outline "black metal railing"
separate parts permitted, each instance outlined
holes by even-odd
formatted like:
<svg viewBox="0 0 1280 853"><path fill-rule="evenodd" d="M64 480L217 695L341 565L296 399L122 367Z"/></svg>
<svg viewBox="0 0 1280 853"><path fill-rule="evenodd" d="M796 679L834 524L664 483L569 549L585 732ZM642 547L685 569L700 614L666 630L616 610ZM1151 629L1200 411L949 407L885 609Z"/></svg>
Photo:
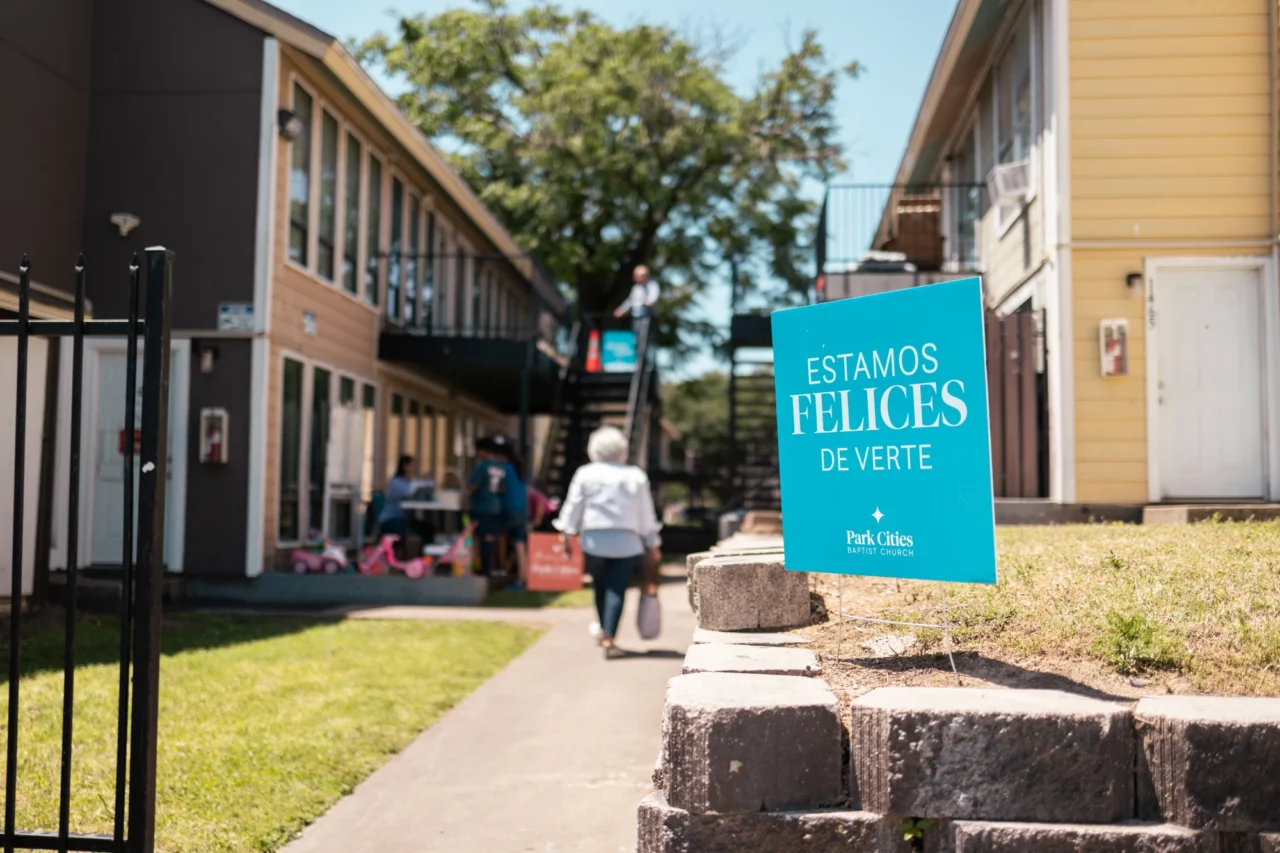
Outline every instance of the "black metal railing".
<svg viewBox="0 0 1280 853"><path fill-rule="evenodd" d="M640 449L639 445L640 429L649 410L649 388L653 371L650 351L652 319L649 314L636 319L634 330L636 341L636 363L630 386L624 432L630 449L631 460L633 464L639 459Z"/></svg>
<svg viewBox="0 0 1280 853"><path fill-rule="evenodd" d="M560 328L567 320L567 308L560 287L538 258L531 254L474 253L461 250L445 252L393 250L375 256L387 281L386 319L391 325L410 332L434 335L528 340L529 329L552 345L565 333ZM510 287L512 276L528 283L528 290ZM505 275L495 275L505 268Z"/></svg>
<svg viewBox="0 0 1280 853"><path fill-rule="evenodd" d="M900 252L919 271L962 271L976 268L979 258L978 224L986 210L987 194L985 185L973 183L936 183L932 184L843 184L829 186L824 195L816 238L815 259L819 273L842 272L863 261L869 251Z"/></svg>
<svg viewBox="0 0 1280 853"><path fill-rule="evenodd" d="M140 267L136 255L129 268L129 317L124 322L85 319L85 259L75 265L72 321L31 320L31 266L25 256L20 267L17 320L0 320L0 335L17 338L12 546L4 828L0 840L5 853L20 849L124 853L151 853L154 849L156 758L165 493L167 472L168 394L170 350L169 306L172 283L172 252L156 247L145 252L145 309L139 323ZM134 514L134 440L123 441L124 481L118 708L113 826L112 835L75 834L70 829L70 806L74 773L73 741L76 652L79 504L84 342L86 337L124 337L126 345L126 437L140 439L136 518ZM72 350L66 586L64 622L64 658L58 825L56 831L20 831L16 825L20 709L26 455L27 388L30 338L71 336ZM137 429L134 410L138 346L143 345L141 426ZM135 523L138 547L135 563Z"/></svg>

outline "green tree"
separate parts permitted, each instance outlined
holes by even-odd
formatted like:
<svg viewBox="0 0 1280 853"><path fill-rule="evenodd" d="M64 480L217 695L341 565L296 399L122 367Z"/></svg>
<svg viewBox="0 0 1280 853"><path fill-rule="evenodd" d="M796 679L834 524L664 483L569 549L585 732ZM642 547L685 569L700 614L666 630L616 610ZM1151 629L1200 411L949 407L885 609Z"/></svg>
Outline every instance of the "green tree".
<svg viewBox="0 0 1280 853"><path fill-rule="evenodd" d="M811 233L815 203L803 192L806 180L824 181L844 167L832 109L838 78L859 73L858 63L833 68L813 32L806 31L777 67L762 72L752 92L739 94L725 81L725 63L733 52L715 39L701 45L666 27L640 24L619 31L585 10L569 12L544 2L513 12L504 0L481 0L475 8L399 18L395 34L378 34L358 47L360 57L408 83L399 105L429 138L451 153L453 164L485 203L495 211L525 250L538 254L557 277L572 286L583 311L608 311L625 298L634 265L649 264L662 284L663 343L679 350L693 345L691 308L709 281L722 273L730 256L739 261L741 293L768 284L795 293L809 284L801 247Z"/></svg>

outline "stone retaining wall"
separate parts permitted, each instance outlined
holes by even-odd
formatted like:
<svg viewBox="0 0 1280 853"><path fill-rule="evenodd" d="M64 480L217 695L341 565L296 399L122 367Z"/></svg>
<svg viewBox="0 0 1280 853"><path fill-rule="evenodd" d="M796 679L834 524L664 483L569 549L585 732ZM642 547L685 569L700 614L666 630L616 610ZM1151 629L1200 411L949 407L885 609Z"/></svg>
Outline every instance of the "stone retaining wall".
<svg viewBox="0 0 1280 853"><path fill-rule="evenodd" d="M682 674L670 682L664 714L662 751L654 775L655 791L639 805L638 853L791 853L795 851L866 853L1280 853L1280 699L1162 696L1142 699L1135 707L1056 691L953 688L880 688L842 708L821 677L821 663L798 636L758 630L802 625L798 587L808 604L806 576L783 569L780 543L739 535L690 561L690 591L699 625Z"/></svg>

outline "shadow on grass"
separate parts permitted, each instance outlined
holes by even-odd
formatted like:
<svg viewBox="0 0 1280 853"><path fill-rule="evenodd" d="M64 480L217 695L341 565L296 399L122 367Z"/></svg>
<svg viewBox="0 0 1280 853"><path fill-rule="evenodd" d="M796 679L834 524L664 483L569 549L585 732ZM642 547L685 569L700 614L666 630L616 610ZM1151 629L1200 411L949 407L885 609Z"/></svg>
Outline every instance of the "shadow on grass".
<svg viewBox="0 0 1280 853"><path fill-rule="evenodd" d="M975 652L956 652L954 656L956 668L961 678L967 681L979 680L1003 687L1025 689L1055 690L1096 699L1125 703L1131 702L1133 698L1116 695L1090 686L1063 675L1033 670L1014 664L994 659ZM951 674L951 666L946 653L877 658L869 657L839 658L842 662L881 672L935 671Z"/></svg>
<svg viewBox="0 0 1280 853"><path fill-rule="evenodd" d="M179 613L164 614L161 635L161 654L167 656L192 651L212 649L270 639L335 623L342 620L311 615L274 615L268 616ZM21 672L24 677L47 671L62 671L64 663L65 627L63 610L49 609L37 613L24 615L20 651ZM76 621L76 667L99 665L118 665L120 646L119 619L86 615ZM0 624L0 683L8 683L9 619L4 619Z"/></svg>

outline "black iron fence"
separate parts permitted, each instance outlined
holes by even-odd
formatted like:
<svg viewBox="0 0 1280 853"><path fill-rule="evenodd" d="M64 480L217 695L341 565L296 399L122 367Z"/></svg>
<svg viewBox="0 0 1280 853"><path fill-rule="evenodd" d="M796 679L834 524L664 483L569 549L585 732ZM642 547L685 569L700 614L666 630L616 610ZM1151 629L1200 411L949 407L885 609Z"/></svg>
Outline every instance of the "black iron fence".
<svg viewBox="0 0 1280 853"><path fill-rule="evenodd" d="M978 225L985 210L987 190L983 184L960 183L931 184L841 184L828 187L824 196L815 244L817 273L842 272L863 261L869 251L900 252L919 271L961 271L974 269L978 261Z"/></svg>
<svg viewBox="0 0 1280 853"><path fill-rule="evenodd" d="M12 576L8 658L8 691L4 826L0 841L6 853L19 849L127 853L151 853L154 848L156 759L161 602L164 543L170 341L169 312L173 254L160 247L145 252L145 280L136 255L128 271L129 315L126 320L90 320L85 318L85 259L75 264L73 320L31 320L31 266L24 256L20 269L17 319L0 321L0 335L17 338L12 539ZM137 439L137 513L134 509L135 440L123 441L123 538L119 654L119 685L113 827L111 835L72 834L70 808L74 771L73 741L76 652L79 503L84 341L86 337L123 337L126 342L126 377L123 392L127 396L125 435ZM41 831L18 829L16 807L20 732L23 570L26 460L28 362L31 337L70 338L72 350L66 586L58 827ZM135 420L139 344L143 347L141 424ZM140 297L145 294L143 317L139 322Z"/></svg>

